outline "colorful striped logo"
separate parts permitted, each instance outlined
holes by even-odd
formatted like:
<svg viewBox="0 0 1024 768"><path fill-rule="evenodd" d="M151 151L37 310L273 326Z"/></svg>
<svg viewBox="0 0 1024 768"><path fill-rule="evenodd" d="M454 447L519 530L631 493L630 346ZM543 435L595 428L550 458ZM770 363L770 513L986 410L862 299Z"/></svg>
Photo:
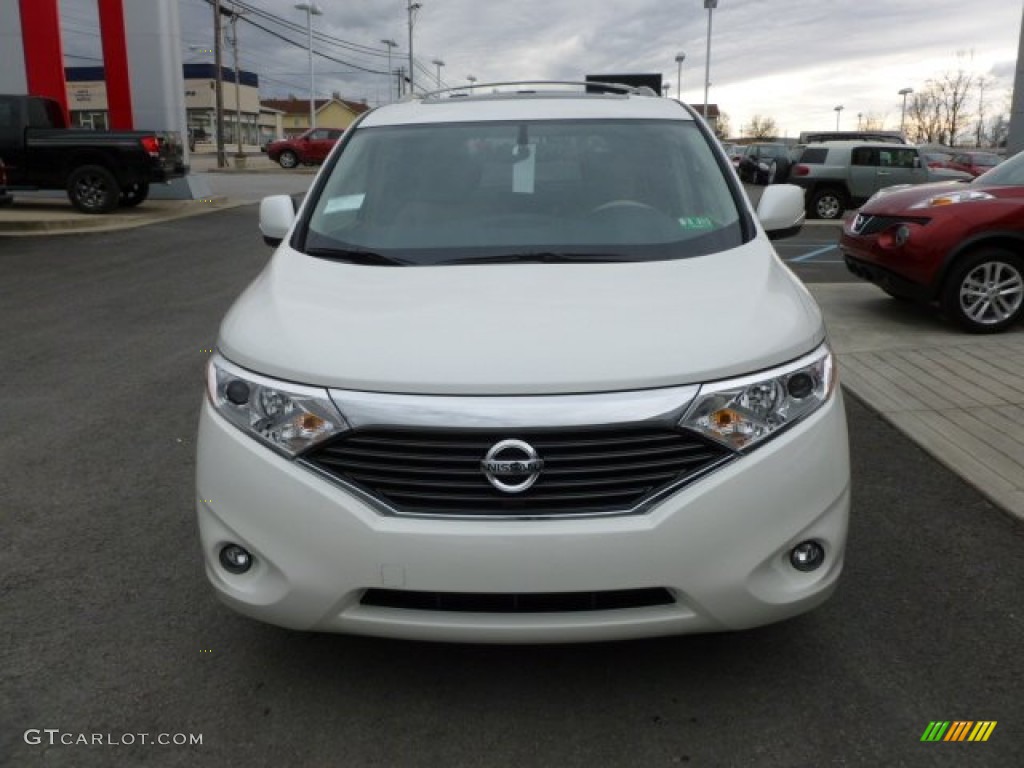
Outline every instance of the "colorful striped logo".
<svg viewBox="0 0 1024 768"><path fill-rule="evenodd" d="M923 742L945 741L949 742L978 741L988 741L998 721L931 721L928 725L920 739Z"/></svg>

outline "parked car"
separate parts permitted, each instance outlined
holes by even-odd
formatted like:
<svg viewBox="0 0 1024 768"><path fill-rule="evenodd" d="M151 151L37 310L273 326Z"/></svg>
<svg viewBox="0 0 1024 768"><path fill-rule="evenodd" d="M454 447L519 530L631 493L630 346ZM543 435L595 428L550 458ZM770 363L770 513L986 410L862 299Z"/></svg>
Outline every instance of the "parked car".
<svg viewBox="0 0 1024 768"><path fill-rule="evenodd" d="M844 410L820 310L768 241L798 231L804 217L801 190L785 184L766 188L755 211L734 174L723 171L715 138L693 108L625 86L602 90L525 83L481 86L380 107L357 119L315 180L298 213L289 195L261 202L260 231L277 252L227 314L211 359L198 439L197 514L206 573L221 599L248 616L292 628L447 641L520 642L603 640L749 627L794 616L818 605L832 592L843 565L850 478Z"/></svg>
<svg viewBox="0 0 1024 768"><path fill-rule="evenodd" d="M953 158L952 154L944 152L922 148L921 155L924 163L930 168L949 168L948 163Z"/></svg>
<svg viewBox="0 0 1024 768"><path fill-rule="evenodd" d="M939 168L929 168L919 148L911 145L870 141L830 141L806 146L791 171L789 181L806 189L807 212L810 217L824 219L839 219L847 209L861 204L882 188L895 185L925 183L939 181L970 180L970 175L957 171Z"/></svg>
<svg viewBox="0 0 1024 768"><path fill-rule="evenodd" d="M65 189L72 204L81 212L95 214L108 213L120 207L135 207L147 198L151 183L164 181L184 175L183 147L180 134L173 132L139 131L100 131L68 128L63 110L56 101L40 97L21 95L0 95L0 154L6 162L7 184L11 190Z"/></svg>
<svg viewBox="0 0 1024 768"><path fill-rule="evenodd" d="M895 297L938 302L942 309L965 329L977 333L1002 332L1021 319L1024 309L1024 153L1019 154L967 184L936 184L887 190L871 198L844 228L840 244L848 267L853 273L876 284Z"/></svg>
<svg viewBox="0 0 1024 768"><path fill-rule="evenodd" d="M317 128L309 130L298 136L275 141L267 145L266 151L269 159L277 162L284 168L294 168L301 163L306 165L322 163L328 155L344 132L338 129Z"/></svg>
<svg viewBox="0 0 1024 768"><path fill-rule="evenodd" d="M946 163L945 167L968 173L975 178L1003 162L1002 158L995 153L980 151L962 151L954 153Z"/></svg>
<svg viewBox="0 0 1024 768"><path fill-rule="evenodd" d="M785 181L789 174L791 165L790 152L790 145L779 143L753 143L746 146L743 154L740 158L737 169L741 180L748 183L768 185Z"/></svg>

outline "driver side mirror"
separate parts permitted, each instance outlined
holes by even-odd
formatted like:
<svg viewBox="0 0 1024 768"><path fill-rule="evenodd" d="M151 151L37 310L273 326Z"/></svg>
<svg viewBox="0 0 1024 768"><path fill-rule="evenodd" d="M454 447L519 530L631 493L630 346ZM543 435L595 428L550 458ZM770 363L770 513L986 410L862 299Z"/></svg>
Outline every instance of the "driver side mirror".
<svg viewBox="0 0 1024 768"><path fill-rule="evenodd" d="M804 190L800 187L790 184L775 184L765 188L757 206L757 215L769 239L774 240L796 235L801 229L805 219Z"/></svg>
<svg viewBox="0 0 1024 768"><path fill-rule="evenodd" d="M295 201L287 195L276 195L263 198L260 205L259 227L266 244L275 247L281 244L294 222L296 217Z"/></svg>

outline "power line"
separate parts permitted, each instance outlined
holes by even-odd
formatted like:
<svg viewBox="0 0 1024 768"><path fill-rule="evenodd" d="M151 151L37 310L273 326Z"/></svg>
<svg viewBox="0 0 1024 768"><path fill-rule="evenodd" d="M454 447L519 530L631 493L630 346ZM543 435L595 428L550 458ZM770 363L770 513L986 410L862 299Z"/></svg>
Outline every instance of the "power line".
<svg viewBox="0 0 1024 768"><path fill-rule="evenodd" d="M272 36L300 49L306 50L307 46L289 38L256 22L245 16L239 16L240 20ZM313 53L321 58L364 72L375 74L386 74L385 71L367 68L346 60L340 59L319 51L314 50ZM242 3L237 3L243 10L247 10ZM212 0L207 0L208 3L212 4Z"/></svg>
<svg viewBox="0 0 1024 768"><path fill-rule="evenodd" d="M382 51L378 48L357 43L339 38L320 31L314 30L313 35L315 39L363 55L378 57L386 57L387 53ZM294 32L307 32L297 23L250 4L244 0L231 0L241 9L282 26Z"/></svg>

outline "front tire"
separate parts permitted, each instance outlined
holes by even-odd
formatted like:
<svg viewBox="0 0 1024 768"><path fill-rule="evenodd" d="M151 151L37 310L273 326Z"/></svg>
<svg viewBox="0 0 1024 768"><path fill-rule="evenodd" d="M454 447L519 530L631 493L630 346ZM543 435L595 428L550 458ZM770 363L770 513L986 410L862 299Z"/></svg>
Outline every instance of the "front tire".
<svg viewBox="0 0 1024 768"><path fill-rule="evenodd" d="M282 168L289 169L297 167L299 160L297 154L290 150L285 150L280 155L278 161Z"/></svg>
<svg viewBox="0 0 1024 768"><path fill-rule="evenodd" d="M103 214L111 212L118 207L121 195L121 190L115 176L106 167L98 165L87 165L74 169L67 180L67 192L69 199L75 208L84 213L91 214Z"/></svg>
<svg viewBox="0 0 1024 768"><path fill-rule="evenodd" d="M149 184L146 180L142 182L137 182L126 187L121 192L119 204L121 208L132 208L138 206L148 198L149 188Z"/></svg>
<svg viewBox="0 0 1024 768"><path fill-rule="evenodd" d="M809 201L808 214L813 218L832 220L841 218L847 206L846 195L840 190L833 187L826 187L815 191Z"/></svg>
<svg viewBox="0 0 1024 768"><path fill-rule="evenodd" d="M966 331L979 334L1002 332L1024 317L1024 258L1003 248L983 248L968 255L954 265L944 284L941 300L942 310Z"/></svg>

